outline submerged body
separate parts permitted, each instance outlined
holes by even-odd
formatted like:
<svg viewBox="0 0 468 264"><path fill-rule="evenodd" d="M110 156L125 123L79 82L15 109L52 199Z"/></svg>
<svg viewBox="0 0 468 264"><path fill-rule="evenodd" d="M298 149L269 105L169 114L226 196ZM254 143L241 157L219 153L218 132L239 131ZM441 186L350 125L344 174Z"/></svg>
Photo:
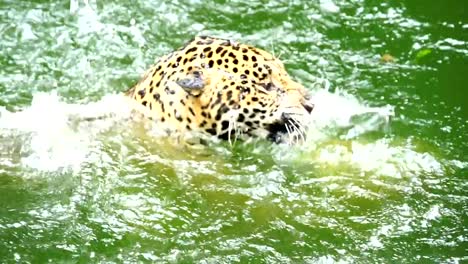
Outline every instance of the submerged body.
<svg viewBox="0 0 468 264"><path fill-rule="evenodd" d="M291 142L303 138L306 120L313 108L307 90L301 85L290 78L281 61L266 51L247 45L227 40L208 37L197 37L180 49L160 58L155 65L150 68L136 85L126 93L139 104L142 112L157 122L165 129L178 132L197 131L210 134L223 139L256 137L269 139L275 142Z"/></svg>

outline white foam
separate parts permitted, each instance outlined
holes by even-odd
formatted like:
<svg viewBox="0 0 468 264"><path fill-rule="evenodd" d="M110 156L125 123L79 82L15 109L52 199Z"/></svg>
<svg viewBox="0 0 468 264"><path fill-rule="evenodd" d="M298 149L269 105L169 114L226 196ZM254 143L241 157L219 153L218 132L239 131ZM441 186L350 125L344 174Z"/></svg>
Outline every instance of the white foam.
<svg viewBox="0 0 468 264"><path fill-rule="evenodd" d="M4 108L0 108L0 130L4 136L10 136L17 133L29 135L29 141L22 142L22 147L24 156L20 157L23 164L28 167L46 171L54 171L67 168L78 169L89 153L89 149L93 141L93 131L80 129L73 126L74 119L97 118L110 115L123 117L130 114L130 109L126 100L123 96L115 95L106 96L98 102L83 105L75 104L68 104L62 101L56 93L38 93L34 97L30 106L19 112L12 112L8 111ZM104 122L95 122L94 130L98 131L110 126Z"/></svg>
<svg viewBox="0 0 468 264"><path fill-rule="evenodd" d="M329 134L328 129L344 128L348 128L347 133L342 136L342 139L350 139L365 133L381 129L387 126L390 120L394 115L394 108L389 105L378 107L372 107L360 102L357 98L342 91L338 91L334 93L329 92L322 88L313 94L312 100L315 105L314 110L312 111L310 123L313 125L308 136L315 140Z"/></svg>
<svg viewBox="0 0 468 264"><path fill-rule="evenodd" d="M341 167L346 170L350 168L355 168L363 174L374 176L387 176L397 178L412 176L425 172L439 175L444 174L444 164L429 152L418 152L416 144L409 140L398 142L388 134L391 120L395 116L394 107L389 105L379 106L368 106L357 98L342 91L331 92L321 89L312 94L312 99L315 106L312 112L310 122L311 126L308 131L307 140L300 148L306 153L291 153L287 148L278 155L279 160L288 156L293 159L319 164L323 167ZM361 136L371 132L380 133L381 139L369 140ZM466 166L463 162L457 167ZM458 163L451 162L451 166Z"/></svg>
<svg viewBox="0 0 468 264"><path fill-rule="evenodd" d="M320 6L321 10L325 11L326 12L333 13L337 13L341 10L340 9L333 1L329 0L321 0L320 2Z"/></svg>

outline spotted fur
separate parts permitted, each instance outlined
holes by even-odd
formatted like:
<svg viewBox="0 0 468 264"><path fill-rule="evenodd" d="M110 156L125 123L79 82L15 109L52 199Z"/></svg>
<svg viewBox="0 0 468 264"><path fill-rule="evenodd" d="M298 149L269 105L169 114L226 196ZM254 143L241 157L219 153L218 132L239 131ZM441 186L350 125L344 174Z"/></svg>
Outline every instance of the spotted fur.
<svg viewBox="0 0 468 264"><path fill-rule="evenodd" d="M161 58L150 68L139 82L126 93L144 107L145 113L163 127L175 131L199 131L213 135L223 139L256 137L265 138L278 142L290 142L304 137L305 120L312 110L313 106L304 87L290 78L281 61L264 50L229 40L207 37L197 37L179 49Z"/></svg>

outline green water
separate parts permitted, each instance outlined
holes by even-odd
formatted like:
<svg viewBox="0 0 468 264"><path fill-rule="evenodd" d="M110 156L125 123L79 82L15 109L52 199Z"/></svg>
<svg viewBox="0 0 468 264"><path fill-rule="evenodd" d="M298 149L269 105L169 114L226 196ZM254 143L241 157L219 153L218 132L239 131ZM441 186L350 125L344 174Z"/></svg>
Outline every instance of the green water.
<svg viewBox="0 0 468 264"><path fill-rule="evenodd" d="M0 1L0 230L0 263L133 263L137 262L182 263L463 263L468 261L468 127L468 7L464 1L335 1L207 1L187 0L165 1L90 1L89 8L81 1ZM184 146L174 139L152 136L152 130L119 116L93 122L70 121L70 111L79 116L99 102L97 108L119 108L114 99L102 102L100 98L126 90L157 57L180 46L195 35L211 35L239 40L270 50L284 61L291 75L312 90L316 103L314 122L305 145L293 147L272 145L268 142L238 143L215 142L203 147ZM395 58L385 63L381 59L385 53Z"/></svg>

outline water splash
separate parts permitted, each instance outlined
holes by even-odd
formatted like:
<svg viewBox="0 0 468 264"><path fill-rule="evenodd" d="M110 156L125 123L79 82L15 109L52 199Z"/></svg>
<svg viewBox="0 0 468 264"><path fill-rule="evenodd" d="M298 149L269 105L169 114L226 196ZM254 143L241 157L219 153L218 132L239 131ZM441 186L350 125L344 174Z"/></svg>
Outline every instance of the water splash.
<svg viewBox="0 0 468 264"><path fill-rule="evenodd" d="M385 133L389 130L390 120L394 115L393 107L389 105L381 107L370 107L361 102L355 97L340 91L332 93L322 89L315 92L313 96L316 105L311 118L312 127L309 129L307 142L301 147L302 151L292 151L288 148L278 152L278 160L287 157L293 160L300 160L307 163L318 163L325 167L334 166L354 167L363 172L398 177L414 175L423 171L440 174L444 172L443 165L432 154L415 152L416 146L410 142L403 144L396 144L390 137L385 137ZM20 153L9 153L2 157L4 163L19 158L14 156L19 154L22 166L47 171L71 169L77 172L93 150L93 146L100 143L98 136L119 123L123 126L128 125L131 111L129 100L121 95L109 95L96 102L85 104L70 104L65 102L55 93L36 93L30 106L19 112L12 112L0 108L0 131L4 138L20 136ZM382 133L384 137L380 139L362 141L366 134L377 131ZM150 126L149 134L160 137L166 134L155 131L156 126ZM183 168L182 164L177 165L170 163L177 168ZM204 168L200 162L200 171ZM255 190L257 196L261 195ZM265 190L265 194L271 193Z"/></svg>
<svg viewBox="0 0 468 264"><path fill-rule="evenodd" d="M364 175L370 175L374 177L387 176L397 178L411 177L424 173L439 175L445 175L447 168L462 168L468 165L464 162L456 161L446 161L435 156L436 148L432 147L433 152L429 151L417 151L421 146L411 138L405 139L395 137L391 132L391 120L395 117L394 106L386 105L378 107L369 106L362 102L356 97L339 90L333 93L321 88L312 95L315 106L310 119L311 126L307 134L307 141L299 147L302 151L291 152L289 148L283 149L276 156L277 160L289 159L318 165L323 172L350 171L356 171Z"/></svg>
<svg viewBox="0 0 468 264"><path fill-rule="evenodd" d="M312 128L309 136L314 141L318 139L317 137L323 137L330 134L329 131L336 131L336 129L347 129L345 133L339 135L341 139L347 140L355 138L368 132L383 130L388 130L390 125L390 119L395 115L393 106L387 105L380 107L371 107L359 101L356 97L339 90L333 93L329 92L325 89L321 89L313 94L313 99L315 106L312 112L311 117Z"/></svg>
<svg viewBox="0 0 468 264"><path fill-rule="evenodd" d="M54 171L69 168L77 171L89 153L91 145L95 142L95 134L110 128L115 121L129 117L130 111L126 98L120 95L110 95L103 98L98 102L83 105L77 104L69 104L63 101L55 92L51 93L37 93L34 97L30 106L19 112L10 112L4 108L0 108L0 130L3 138L22 136L22 141L18 147L22 149L20 156L21 162L24 166L45 171ZM103 117L112 117L112 119L104 119L89 126L83 120L99 119ZM80 126L76 126L76 122L81 122ZM8 159L13 157L4 157Z"/></svg>

